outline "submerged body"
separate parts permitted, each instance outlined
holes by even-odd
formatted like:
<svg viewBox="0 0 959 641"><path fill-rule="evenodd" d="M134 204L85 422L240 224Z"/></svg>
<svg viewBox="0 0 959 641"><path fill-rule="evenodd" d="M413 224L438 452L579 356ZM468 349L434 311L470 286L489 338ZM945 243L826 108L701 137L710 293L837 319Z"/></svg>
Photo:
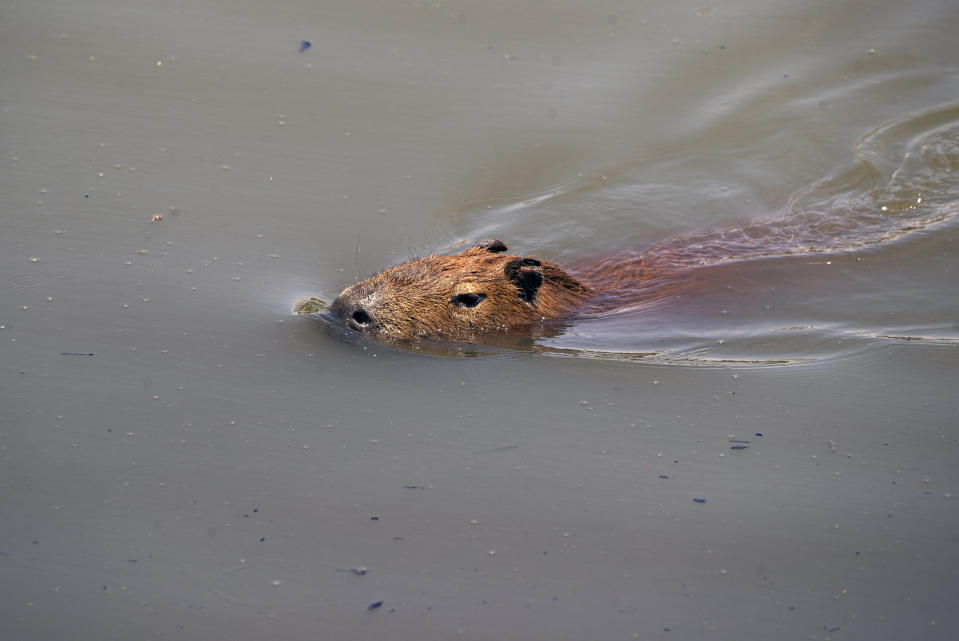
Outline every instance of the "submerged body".
<svg viewBox="0 0 959 641"><path fill-rule="evenodd" d="M703 269L729 263L815 254L858 253L941 227L953 227L959 218L955 179L959 158L959 107L948 105L878 127L855 145L861 161L846 170L814 184L791 199L788 206L777 215L752 221L741 227L710 229L674 236L641 250L610 254L565 268L531 257L508 255L504 243L491 239L453 256L431 255L391 267L344 290L328 310L334 324L383 342L407 342L434 339L459 343L509 344L559 332L569 321L621 313L669 301L692 288L714 291L717 285L729 286L721 270ZM898 158L888 158L889 149L905 154Z"/></svg>

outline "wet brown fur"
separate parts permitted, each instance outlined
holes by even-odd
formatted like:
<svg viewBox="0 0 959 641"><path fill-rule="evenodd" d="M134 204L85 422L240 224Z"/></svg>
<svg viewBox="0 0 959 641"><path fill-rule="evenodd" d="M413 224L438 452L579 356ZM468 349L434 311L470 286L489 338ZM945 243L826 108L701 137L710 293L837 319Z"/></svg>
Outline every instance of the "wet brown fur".
<svg viewBox="0 0 959 641"><path fill-rule="evenodd" d="M554 264L533 258L506 254L507 247L500 241L491 239L453 256L430 255L388 268L344 290L329 308L333 316L350 328L377 340L404 341L431 338L452 341L483 341L485 337L526 331L572 315L587 304L593 292L586 284Z"/></svg>

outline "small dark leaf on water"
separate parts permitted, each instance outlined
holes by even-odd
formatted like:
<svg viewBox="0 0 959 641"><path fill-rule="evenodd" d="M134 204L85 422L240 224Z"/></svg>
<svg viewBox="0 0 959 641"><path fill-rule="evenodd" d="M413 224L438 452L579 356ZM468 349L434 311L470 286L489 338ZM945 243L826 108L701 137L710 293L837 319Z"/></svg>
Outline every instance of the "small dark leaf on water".
<svg viewBox="0 0 959 641"><path fill-rule="evenodd" d="M668 475L659 475L659 478L662 479L667 479L669 478Z"/></svg>
<svg viewBox="0 0 959 641"><path fill-rule="evenodd" d="M310 41L304 40L300 42L300 45L299 52L303 52L310 48L312 45Z"/></svg>
<svg viewBox="0 0 959 641"><path fill-rule="evenodd" d="M734 445L729 448L732 450L743 450L748 448L750 446L746 445Z"/></svg>
<svg viewBox="0 0 959 641"><path fill-rule="evenodd" d="M761 437L764 435L761 433L755 433L755 436L757 437Z"/></svg>
<svg viewBox="0 0 959 641"><path fill-rule="evenodd" d="M474 454L482 454L513 449L517 449L521 446L517 445L508 445L499 447L482 450L471 452Z"/></svg>
<svg viewBox="0 0 959 641"><path fill-rule="evenodd" d="M370 520L374 521L379 520L379 517L377 516L372 516L371 515Z"/></svg>
<svg viewBox="0 0 959 641"><path fill-rule="evenodd" d="M707 501L707 499L703 498L693 498L692 500L697 503L706 503Z"/></svg>
<svg viewBox="0 0 959 641"><path fill-rule="evenodd" d="M382 600L370 604L367 609L371 611L377 609L381 607L382 606L384 602Z"/></svg>

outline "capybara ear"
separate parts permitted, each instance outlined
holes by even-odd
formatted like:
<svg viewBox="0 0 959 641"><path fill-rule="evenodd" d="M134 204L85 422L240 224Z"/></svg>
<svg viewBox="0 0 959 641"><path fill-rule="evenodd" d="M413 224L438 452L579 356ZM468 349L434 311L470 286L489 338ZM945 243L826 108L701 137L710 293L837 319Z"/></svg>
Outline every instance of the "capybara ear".
<svg viewBox="0 0 959 641"><path fill-rule="evenodd" d="M508 247L500 240L491 238L480 242L473 247L476 249L482 249L494 253L499 253L507 251Z"/></svg>
<svg viewBox="0 0 959 641"><path fill-rule="evenodd" d="M533 303L535 296L543 282L543 276L540 268L542 263L536 259L526 258L517 258L506 263L504 270L505 277L518 288L521 298L527 302Z"/></svg>

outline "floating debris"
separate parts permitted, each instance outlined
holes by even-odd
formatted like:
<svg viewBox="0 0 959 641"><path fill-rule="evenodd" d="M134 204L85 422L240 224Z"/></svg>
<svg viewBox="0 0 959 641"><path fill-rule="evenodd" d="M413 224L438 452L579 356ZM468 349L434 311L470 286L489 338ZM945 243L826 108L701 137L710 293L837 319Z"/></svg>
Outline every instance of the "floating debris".
<svg viewBox="0 0 959 641"><path fill-rule="evenodd" d="M472 454L481 454L514 449L517 449L521 446L517 445L506 445L508 446L503 446L486 449L472 452Z"/></svg>
<svg viewBox="0 0 959 641"><path fill-rule="evenodd" d="M305 51L311 47L312 45L310 41L306 40L302 40L300 43L299 52L301 53Z"/></svg>
<svg viewBox="0 0 959 641"><path fill-rule="evenodd" d="M371 611L378 609L382 606L384 602L382 600L370 604L367 609Z"/></svg>
<svg viewBox="0 0 959 641"><path fill-rule="evenodd" d="M707 499L703 498L693 498L692 500L697 503L706 503L707 501Z"/></svg>
<svg viewBox="0 0 959 641"><path fill-rule="evenodd" d="M317 314L327 309L328 305L323 301L314 297L310 297L295 304L293 311L296 314L302 315Z"/></svg>

